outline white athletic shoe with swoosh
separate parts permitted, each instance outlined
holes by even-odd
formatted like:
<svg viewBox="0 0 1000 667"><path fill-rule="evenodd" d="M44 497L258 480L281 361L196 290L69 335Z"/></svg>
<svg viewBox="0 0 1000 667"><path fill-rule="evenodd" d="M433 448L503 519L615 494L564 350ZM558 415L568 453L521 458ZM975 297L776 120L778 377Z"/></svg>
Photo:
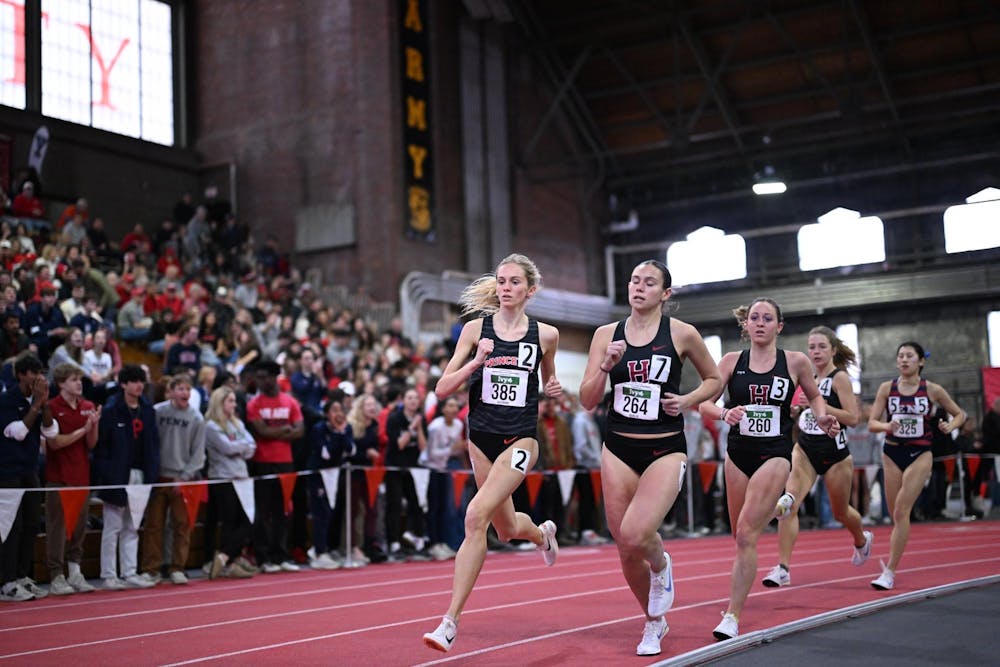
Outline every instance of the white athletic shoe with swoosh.
<svg viewBox="0 0 1000 667"><path fill-rule="evenodd" d="M428 647L440 651L445 652L449 651L453 644L457 635L457 626L454 620L448 616L444 616L438 627L432 632L423 635L423 643Z"/></svg>
<svg viewBox="0 0 1000 667"><path fill-rule="evenodd" d="M672 606L674 599L674 584L672 574L672 560L668 553L664 552L666 564L663 570L659 572L650 571L650 587L648 596L647 611L648 615L655 618L663 615Z"/></svg>
<svg viewBox="0 0 1000 667"><path fill-rule="evenodd" d="M661 651L661 641L670 629L664 617L662 616L654 620L646 620L642 638L636 649L636 655L643 656L658 655Z"/></svg>
<svg viewBox="0 0 1000 667"><path fill-rule="evenodd" d="M546 565L551 566L555 563L558 553L559 546L556 538L557 528L553 521L548 520L537 526L543 532L544 542L538 548L542 553Z"/></svg>

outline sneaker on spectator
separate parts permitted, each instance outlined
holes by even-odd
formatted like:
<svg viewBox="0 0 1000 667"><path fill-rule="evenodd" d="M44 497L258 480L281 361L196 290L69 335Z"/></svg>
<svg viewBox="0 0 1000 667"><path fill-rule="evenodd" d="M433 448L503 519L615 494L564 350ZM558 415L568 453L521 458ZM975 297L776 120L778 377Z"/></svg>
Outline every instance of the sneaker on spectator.
<svg viewBox="0 0 1000 667"><path fill-rule="evenodd" d="M366 555L360 547L354 546L351 552L351 558L355 565L361 564L366 565L371 562L370 558Z"/></svg>
<svg viewBox="0 0 1000 667"><path fill-rule="evenodd" d="M408 543L417 552L423 551L427 545L427 538L414 535L411 531L407 531L402 534L402 539Z"/></svg>
<svg viewBox="0 0 1000 667"><path fill-rule="evenodd" d="M152 580L145 575L139 575L130 575L124 578L124 582L127 588L133 588L144 589L153 587L156 585Z"/></svg>
<svg viewBox="0 0 1000 667"><path fill-rule="evenodd" d="M762 583L765 587L774 588L790 585L790 575L789 571L780 565L776 565L762 580Z"/></svg>
<svg viewBox="0 0 1000 667"><path fill-rule="evenodd" d="M280 563L279 569L286 572L298 572L301 568L294 562L287 560Z"/></svg>
<svg viewBox="0 0 1000 667"><path fill-rule="evenodd" d="M28 601L34 599L34 595L22 586L16 581L11 581L4 585L0 592L0 600L7 602L15 602Z"/></svg>
<svg viewBox="0 0 1000 667"><path fill-rule="evenodd" d="M334 558L328 553L323 553L311 560L309 564L312 569L319 570L332 570L339 569L342 564L340 561Z"/></svg>
<svg viewBox="0 0 1000 667"><path fill-rule="evenodd" d="M587 546L597 546L606 544L610 541L595 531L590 529L586 529L581 532L580 544Z"/></svg>
<svg viewBox="0 0 1000 667"><path fill-rule="evenodd" d="M48 595L47 591L39 587L34 580L28 577L24 577L17 580L17 582L22 588L26 590L36 599L42 599Z"/></svg>
<svg viewBox="0 0 1000 667"><path fill-rule="evenodd" d="M723 640L735 638L739 635L738 624L737 618L732 614L727 612L723 612L723 619L713 632L714 637L718 640Z"/></svg>
<svg viewBox="0 0 1000 667"><path fill-rule="evenodd" d="M890 569L883 562L879 561L882 568L882 574L874 580L869 583L875 590L891 590L894 586L894 572Z"/></svg>
<svg viewBox="0 0 1000 667"><path fill-rule="evenodd" d="M869 531L863 531L865 541L862 547L855 547L852 559L852 565L857 566L863 565L870 557L873 540L873 533Z"/></svg>
<svg viewBox="0 0 1000 667"><path fill-rule="evenodd" d="M457 635L457 625L451 617L445 615L439 625L433 632L424 634L423 639L424 644L430 648L444 652L449 651L453 644Z"/></svg>
<svg viewBox="0 0 1000 667"><path fill-rule="evenodd" d="M49 593L55 596L59 596L70 595L76 593L76 589L69 583L64 575L60 574L52 580L49 587Z"/></svg>
<svg viewBox="0 0 1000 667"><path fill-rule="evenodd" d="M96 591L96 588L88 582L82 573L77 572L69 575L67 579L68 584L73 587L76 592L85 593Z"/></svg>
<svg viewBox="0 0 1000 667"><path fill-rule="evenodd" d="M169 579L172 584L177 585L186 585L189 581L184 571L179 570L174 571L170 572Z"/></svg>
<svg viewBox="0 0 1000 667"><path fill-rule="evenodd" d="M211 572L213 561L209 560L202 564L201 570L206 577L211 578Z"/></svg>
<svg viewBox="0 0 1000 667"><path fill-rule="evenodd" d="M282 571L282 566L269 562L264 562L261 566L262 571L267 574L277 573Z"/></svg>
<svg viewBox="0 0 1000 667"><path fill-rule="evenodd" d="M163 578L159 572L145 572L137 576L143 579L151 585L149 586L155 586L162 582Z"/></svg>
<svg viewBox="0 0 1000 667"><path fill-rule="evenodd" d="M238 560L226 566L221 572L221 577L239 579L252 578L255 574L243 568Z"/></svg>
<svg viewBox="0 0 1000 667"><path fill-rule="evenodd" d="M547 566L551 566L555 563L558 553L558 543L556 538L557 528L553 521L547 520L538 526L542 532L544 540L542 545L537 547L542 553L545 562Z"/></svg>
<svg viewBox="0 0 1000 667"><path fill-rule="evenodd" d="M433 556L429 552L429 550L425 548L425 549L418 551L414 551L408 555L407 560L414 562L426 562L432 560Z"/></svg>
<svg viewBox="0 0 1000 667"><path fill-rule="evenodd" d="M661 651L661 640L666 635L669 630L668 624L662 615L658 619L646 621L641 641L637 646L636 655L643 656L658 655Z"/></svg>
<svg viewBox="0 0 1000 667"><path fill-rule="evenodd" d="M256 565L252 562L245 556L242 555L237 558L235 562L244 570L253 574L257 574L261 572L261 568Z"/></svg>
<svg viewBox="0 0 1000 667"><path fill-rule="evenodd" d="M210 564L210 567L207 573L208 579L212 580L220 576L222 570L226 567L228 560L226 554L217 551L214 557Z"/></svg>
<svg viewBox="0 0 1000 667"><path fill-rule="evenodd" d="M116 577L103 578L103 589L113 591L124 590L129 587L123 579Z"/></svg>
<svg viewBox="0 0 1000 667"><path fill-rule="evenodd" d="M650 568L650 586L648 595L647 610L648 615L657 618L662 617L671 607L674 600L674 584L672 574L672 561L668 553L664 552L666 564L663 570L659 572L654 572Z"/></svg>

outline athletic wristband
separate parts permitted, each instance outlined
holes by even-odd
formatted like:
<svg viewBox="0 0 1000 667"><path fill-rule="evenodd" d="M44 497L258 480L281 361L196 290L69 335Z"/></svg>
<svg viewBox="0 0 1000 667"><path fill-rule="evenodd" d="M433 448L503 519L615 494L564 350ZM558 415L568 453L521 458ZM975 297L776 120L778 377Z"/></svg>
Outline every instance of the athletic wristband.
<svg viewBox="0 0 1000 667"><path fill-rule="evenodd" d="M720 420L725 421L726 415L727 415L729 410L724 408L721 413L720 418Z"/></svg>

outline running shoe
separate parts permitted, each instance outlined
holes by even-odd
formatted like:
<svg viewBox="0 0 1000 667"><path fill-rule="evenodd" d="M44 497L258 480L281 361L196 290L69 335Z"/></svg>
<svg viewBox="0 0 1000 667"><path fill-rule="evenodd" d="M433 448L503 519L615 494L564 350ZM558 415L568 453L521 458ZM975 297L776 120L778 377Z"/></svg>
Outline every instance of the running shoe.
<svg viewBox="0 0 1000 667"><path fill-rule="evenodd" d="M34 580L29 577L22 577L16 581L19 585L33 595L34 599L39 600L45 598L49 592L39 587Z"/></svg>
<svg viewBox="0 0 1000 667"><path fill-rule="evenodd" d="M882 574L874 580L869 583L875 590L891 590L894 586L894 572L890 569L883 562L879 561L882 568Z"/></svg>
<svg viewBox="0 0 1000 667"><path fill-rule="evenodd" d="M170 582L175 585L185 585L189 583L188 577L186 576L185 572L178 570L170 572L169 577Z"/></svg>
<svg viewBox="0 0 1000 667"><path fill-rule="evenodd" d="M76 593L76 589L69 583L64 575L60 574L52 580L49 587L49 593L54 596L59 596L70 595Z"/></svg>
<svg viewBox="0 0 1000 667"><path fill-rule="evenodd" d="M762 580L762 584L766 587L772 588L776 588L790 585L790 575L789 571L777 564Z"/></svg>
<svg viewBox="0 0 1000 667"><path fill-rule="evenodd" d="M723 612L723 619L718 626L714 629L713 634L716 639L720 641L737 637L739 634L737 618L731 613Z"/></svg>
<svg viewBox="0 0 1000 667"><path fill-rule="evenodd" d="M642 638L636 649L636 655L641 656L645 656L658 655L661 651L661 640L669 632L669 626L664 617L662 616L654 620L646 620Z"/></svg>
<svg viewBox="0 0 1000 667"><path fill-rule="evenodd" d="M863 565L870 557L873 540L873 533L869 531L863 531L865 542L862 547L855 547L852 559L852 565L857 566Z"/></svg>
<svg viewBox="0 0 1000 667"><path fill-rule="evenodd" d="M659 572L650 571L650 587L648 596L647 611L648 615L655 618L660 617L672 606L674 599L674 585L672 574L672 561L668 553L664 552L666 564L663 570Z"/></svg>
<svg viewBox="0 0 1000 667"><path fill-rule="evenodd" d="M793 504L794 506L795 499L793 495L787 492L785 492L777 501L773 517L780 521L785 519L790 515Z"/></svg>
<svg viewBox="0 0 1000 667"><path fill-rule="evenodd" d="M226 567L228 562L227 556L222 552L217 552L210 564L209 570L206 573L209 580L218 578Z"/></svg>
<svg viewBox="0 0 1000 667"><path fill-rule="evenodd" d="M287 560L280 563L279 568L281 571L288 572L296 572L300 571L299 565L291 561Z"/></svg>
<svg viewBox="0 0 1000 667"><path fill-rule="evenodd" d="M558 553L559 546L556 537L557 528L553 521L548 520L537 526L543 533L544 543L537 548L541 550L546 565L551 566L555 563Z"/></svg>
<svg viewBox="0 0 1000 667"><path fill-rule="evenodd" d="M342 564L339 560L334 559L329 553L323 553L310 561L310 568L317 570L332 570L339 569Z"/></svg>
<svg viewBox="0 0 1000 667"><path fill-rule="evenodd" d="M134 574L124 577L124 582L127 588L132 588L141 589L150 588L157 585L143 575Z"/></svg>
<svg viewBox="0 0 1000 667"><path fill-rule="evenodd" d="M76 592L85 593L92 592L96 590L94 586L90 584L80 572L74 572L67 577L68 584L72 586Z"/></svg>
<svg viewBox="0 0 1000 667"><path fill-rule="evenodd" d="M127 589L128 585L121 579L117 577L109 577L103 579L103 589L114 591Z"/></svg>
<svg viewBox="0 0 1000 667"><path fill-rule="evenodd" d="M446 652L450 650L457 636L457 624L449 616L445 616L437 628L432 632L423 635L423 643L428 647L439 651Z"/></svg>

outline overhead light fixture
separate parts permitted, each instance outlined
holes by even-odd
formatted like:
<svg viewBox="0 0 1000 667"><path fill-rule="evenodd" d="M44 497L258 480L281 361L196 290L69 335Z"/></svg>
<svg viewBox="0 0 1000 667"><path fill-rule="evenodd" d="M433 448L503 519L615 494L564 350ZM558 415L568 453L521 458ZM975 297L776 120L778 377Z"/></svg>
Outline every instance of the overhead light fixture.
<svg viewBox="0 0 1000 667"><path fill-rule="evenodd" d="M756 174L756 183L751 187L755 195L768 195L781 194L787 191L787 185L777 177L773 166L766 164L761 173Z"/></svg>

